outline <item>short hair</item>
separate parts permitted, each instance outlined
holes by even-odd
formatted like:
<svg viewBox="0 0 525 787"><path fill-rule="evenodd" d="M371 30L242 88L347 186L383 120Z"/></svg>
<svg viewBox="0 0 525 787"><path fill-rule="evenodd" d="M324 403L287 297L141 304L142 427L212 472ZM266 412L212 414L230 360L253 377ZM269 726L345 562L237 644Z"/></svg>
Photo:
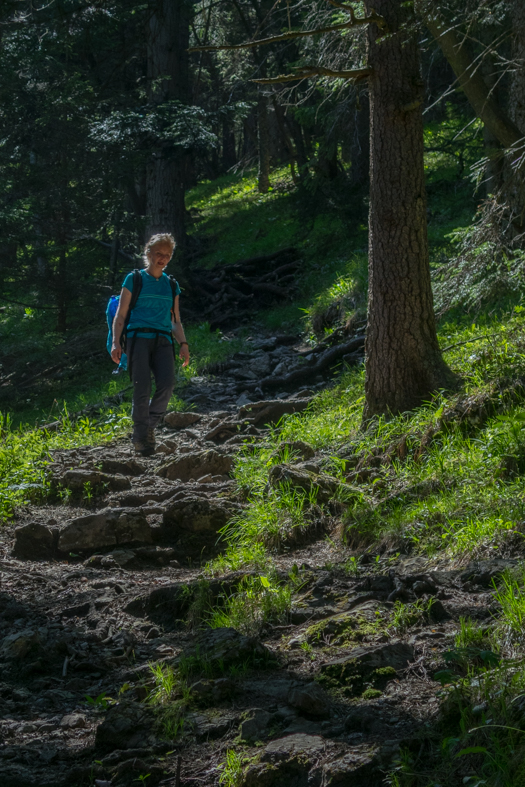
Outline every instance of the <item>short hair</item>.
<svg viewBox="0 0 525 787"><path fill-rule="evenodd" d="M143 262L145 267L147 267L150 261L149 255L156 246L163 245L171 246L171 252L173 253L176 243L172 235L168 233L153 234L145 246L143 256Z"/></svg>

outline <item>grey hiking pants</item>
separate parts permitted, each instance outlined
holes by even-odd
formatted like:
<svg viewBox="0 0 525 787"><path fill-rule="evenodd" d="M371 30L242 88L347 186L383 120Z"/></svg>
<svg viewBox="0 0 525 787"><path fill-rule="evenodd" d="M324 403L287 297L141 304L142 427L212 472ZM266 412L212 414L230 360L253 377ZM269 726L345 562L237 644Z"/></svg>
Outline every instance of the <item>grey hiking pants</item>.
<svg viewBox="0 0 525 787"><path fill-rule="evenodd" d="M164 336L150 338L128 338L126 348L131 365L133 389L132 416L133 424L133 441L143 441L147 439L148 429L154 428L165 413L173 391L175 378L173 349L169 340ZM151 388L151 372L153 372L155 383L155 393L150 402Z"/></svg>

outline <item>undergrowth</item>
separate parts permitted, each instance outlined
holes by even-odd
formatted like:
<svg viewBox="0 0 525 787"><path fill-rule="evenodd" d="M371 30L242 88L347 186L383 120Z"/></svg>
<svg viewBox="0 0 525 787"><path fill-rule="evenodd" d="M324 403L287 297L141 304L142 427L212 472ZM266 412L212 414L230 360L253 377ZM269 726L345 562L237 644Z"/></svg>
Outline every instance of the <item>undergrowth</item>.
<svg viewBox="0 0 525 787"><path fill-rule="evenodd" d="M264 626L269 623L287 623L291 605L292 588L290 583L279 583L272 577L262 575L257 577L248 577L241 581L235 592L225 598L219 599L217 605L209 611L205 619L206 623L212 628L232 627L250 636L259 634Z"/></svg>
<svg viewBox="0 0 525 787"><path fill-rule="evenodd" d="M269 484L268 473L275 464L295 464L299 459L288 446L299 439L316 449L321 470L352 491L347 500L341 497L344 512L340 518L345 542L353 547L379 541L431 555L444 550L451 555L504 554L506 549L522 549L525 517L525 337L523 316L519 310L507 319L463 326L442 325L440 338L451 366L463 379L463 390L450 396L442 393L416 411L388 419L379 419L365 430L360 427L363 398L363 373L360 368L344 372L336 386L317 395L306 412L284 417L261 446L249 446L238 456L234 475L248 502L246 509L229 523L223 532L230 546L216 566L238 568L245 562L264 563L264 554L304 540L327 512L317 505L315 476L309 493L291 484L276 487Z"/></svg>
<svg viewBox="0 0 525 787"><path fill-rule="evenodd" d="M52 460L52 451L86 445L99 444L116 438L129 429L131 422L126 410L122 408L108 408L99 418L93 419L86 416L73 420L65 406L60 419L60 428L54 431L38 428L28 429L14 426L9 415L0 413L0 523L13 516L16 506L37 502L42 502L49 492L50 488L47 466Z"/></svg>

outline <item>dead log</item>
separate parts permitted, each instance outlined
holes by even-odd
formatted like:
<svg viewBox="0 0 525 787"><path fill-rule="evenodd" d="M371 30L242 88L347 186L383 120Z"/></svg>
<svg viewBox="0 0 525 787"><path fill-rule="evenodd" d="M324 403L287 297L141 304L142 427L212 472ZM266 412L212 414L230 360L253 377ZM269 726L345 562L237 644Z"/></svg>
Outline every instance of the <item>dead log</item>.
<svg viewBox="0 0 525 787"><path fill-rule="evenodd" d="M284 387L292 383L305 380L315 376L342 358L356 352L364 346L365 336L354 337L347 342L325 350L319 357L315 363L295 370L288 375L276 377L272 376L267 377L257 382L246 384L245 388L249 390L257 388L275 388Z"/></svg>
<svg viewBox="0 0 525 787"><path fill-rule="evenodd" d="M274 270L262 276L259 280L261 282L265 281L265 280L274 276L279 276L284 273L288 273L288 271L295 270L301 263L300 259L290 263L285 264Z"/></svg>
<svg viewBox="0 0 525 787"><path fill-rule="evenodd" d="M289 292L285 292L282 288L276 285L267 283L255 283L250 285L254 290L258 291L267 292L277 296L281 298L285 298L289 297Z"/></svg>
<svg viewBox="0 0 525 787"><path fill-rule="evenodd" d="M311 402L311 398L303 398L305 399L281 400L273 400L250 403L243 406L239 409L239 419L243 422L248 422L255 426L263 424L272 424L276 423L281 419L283 415L304 411Z"/></svg>

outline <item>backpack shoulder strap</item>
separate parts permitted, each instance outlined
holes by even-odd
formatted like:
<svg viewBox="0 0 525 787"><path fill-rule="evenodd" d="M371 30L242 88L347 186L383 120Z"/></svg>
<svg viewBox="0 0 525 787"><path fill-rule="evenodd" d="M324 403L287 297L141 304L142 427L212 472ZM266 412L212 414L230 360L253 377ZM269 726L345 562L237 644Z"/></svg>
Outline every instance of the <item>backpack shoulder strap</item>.
<svg viewBox="0 0 525 787"><path fill-rule="evenodd" d="M179 289L178 283L174 277L170 275L168 277L170 284L172 292L172 301L173 299L172 309L174 309L175 305L175 298L176 298L178 294L177 290Z"/></svg>
<svg viewBox="0 0 525 787"><path fill-rule="evenodd" d="M141 272L138 268L133 271L133 289L130 304L129 311L131 312L135 307L142 288L143 281L142 279Z"/></svg>
<svg viewBox="0 0 525 787"><path fill-rule="evenodd" d="M124 327L121 334L120 342L123 349L125 346L127 331L127 327L130 320L131 314L136 305L142 288L143 281L140 269L135 269L133 272L133 289L131 296L130 304L125 318Z"/></svg>

